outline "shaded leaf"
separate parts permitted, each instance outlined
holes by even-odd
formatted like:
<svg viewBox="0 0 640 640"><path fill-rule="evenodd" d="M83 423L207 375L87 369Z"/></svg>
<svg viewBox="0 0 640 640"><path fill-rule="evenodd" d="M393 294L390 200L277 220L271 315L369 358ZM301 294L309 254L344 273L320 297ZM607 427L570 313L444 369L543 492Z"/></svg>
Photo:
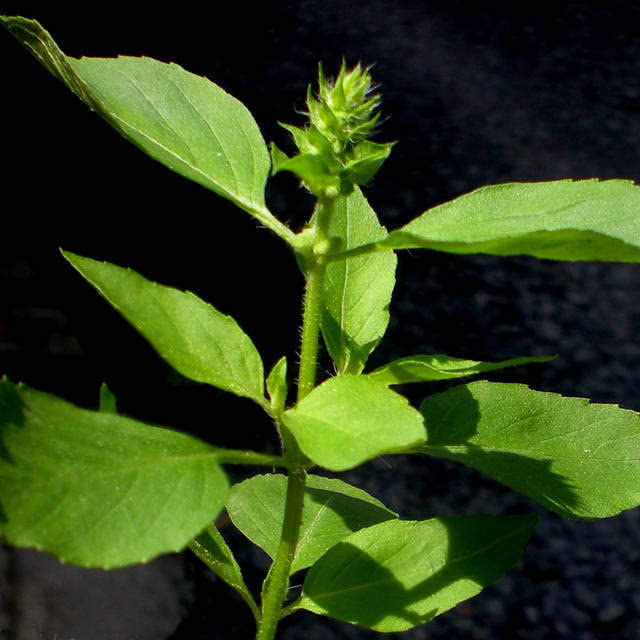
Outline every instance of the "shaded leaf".
<svg viewBox="0 0 640 640"><path fill-rule="evenodd" d="M357 374L361 372L369 355L379 343L386 330L389 320L389 306L395 281L396 257L392 252L382 252L340 261L330 262L327 267L323 295L324 309L321 326L325 343L339 373ZM339 240L340 249L347 249L385 237L386 231L360 191L357 187L348 198L336 199L328 236Z"/></svg>
<svg viewBox="0 0 640 640"><path fill-rule="evenodd" d="M425 430L420 413L410 406L404 397L365 376L345 375L330 378L314 389L295 407L283 413L283 422L291 431L303 452L316 464L334 471L342 471L358 465L367 460L386 453L400 453L425 442Z"/></svg>
<svg viewBox="0 0 640 640"><path fill-rule="evenodd" d="M100 388L100 397L99 410L102 412L106 412L117 413L117 401L115 396L107 384L103 382Z"/></svg>
<svg viewBox="0 0 640 640"><path fill-rule="evenodd" d="M390 233L378 246L390 248L424 248L455 253L483 253L497 255L513 255L526 254L548 259L576 261L585 260L640 262L640 187L627 180L591 180L567 180L533 183L514 183L486 186L431 209L403 227Z"/></svg>
<svg viewBox="0 0 640 640"><path fill-rule="evenodd" d="M416 382L446 380L469 376L509 367L532 363L540 363L552 360L557 356L527 357L522 357L496 362L486 362L462 359L440 354L434 355L420 355L404 357L382 366L367 374L371 379L386 385L392 385Z"/></svg>
<svg viewBox="0 0 640 640"><path fill-rule="evenodd" d="M231 317L223 314L193 294L151 282L133 270L79 256L68 252L62 252L65 258L86 279L146 338L163 358L180 373L193 380L206 383L254 400L264 407L263 366L259 354L250 339Z"/></svg>
<svg viewBox="0 0 640 640"><path fill-rule="evenodd" d="M438 518L425 521L388 521L356 532L333 547L312 566L306 578L298 607L382 632L402 631L425 623L464 600L474 596L517 563L536 523L536 516L501 516L479 515Z"/></svg>
<svg viewBox="0 0 640 640"><path fill-rule="evenodd" d="M563 397L557 394L535 391L523 385L481 381L458 387L428 397L421 406L428 428L428 442L418 450L429 455L457 461L478 470L535 500L547 508L565 517L583 519L608 517L640 504L640 421L637 413L611 405L589 403L588 399Z"/></svg>
<svg viewBox="0 0 640 640"><path fill-rule="evenodd" d="M52 553L65 562L87 567L109 568L144 562L160 554L181 550L214 519L222 508L228 491L228 482L218 463L215 449L191 436L167 429L148 425L114 414L83 410L53 396L15 385L4 379L0 384L0 533L8 543L22 547L33 547Z"/></svg>
<svg viewBox="0 0 640 640"><path fill-rule="evenodd" d="M237 591L250 608L257 621L260 617L260 612L244 581L240 568L233 554L215 525L211 525L192 541L189 546L195 555L200 559L223 581Z"/></svg>
<svg viewBox="0 0 640 640"><path fill-rule="evenodd" d="M382 503L365 492L342 481L309 474L305 491L303 515L298 543L291 569L291 573L310 566L328 549L351 533L362 528L396 517L395 513L386 508ZM254 476L238 484L233 485L226 507L235 526L274 559L276 554L281 535L286 498L287 477L280 474Z"/></svg>

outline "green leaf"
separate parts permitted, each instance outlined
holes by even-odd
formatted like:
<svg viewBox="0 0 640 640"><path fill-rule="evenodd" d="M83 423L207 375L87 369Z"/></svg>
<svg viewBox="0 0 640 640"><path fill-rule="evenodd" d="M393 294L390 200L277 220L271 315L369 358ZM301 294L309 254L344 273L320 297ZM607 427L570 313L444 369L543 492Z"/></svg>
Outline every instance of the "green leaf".
<svg viewBox="0 0 640 640"><path fill-rule="evenodd" d="M52 553L65 562L87 567L109 568L144 562L160 554L182 550L222 510L229 484L219 465L214 448L186 434L145 424L114 414L83 410L53 396L15 385L4 379L0 384L0 535L11 544L22 547L33 547Z"/></svg>
<svg viewBox="0 0 640 640"><path fill-rule="evenodd" d="M334 471L342 471L356 466L367 460L386 453L400 453L425 442L425 430L420 413L410 406L404 397L365 376L345 375L330 378L310 392L298 405L283 414L283 422L290 430L304 453L316 464Z"/></svg>
<svg viewBox="0 0 640 640"><path fill-rule="evenodd" d="M281 411L284 407L287 399L288 387L286 378L287 372L287 358L284 356L277 361L267 378L266 383L267 390L271 401L272 410Z"/></svg>
<svg viewBox="0 0 640 640"><path fill-rule="evenodd" d="M118 413L117 408L117 401L115 396L106 383L103 382L100 388L100 397L99 410L102 412Z"/></svg>
<svg viewBox="0 0 640 640"><path fill-rule="evenodd" d="M353 150L352 157L346 165L345 173L350 182L354 184L366 184L377 172L381 165L391 152L391 150L395 143L386 143L382 144L364 140L357 145Z"/></svg>
<svg viewBox="0 0 640 640"><path fill-rule="evenodd" d="M591 404L587 399L563 397L558 394L534 391L523 385L494 383L479 381L427 397L421 406L428 428L428 442L418 450L429 455L461 462L528 496L554 512L568 518L587 519L607 517L640 504L640 421L637 413L613 405Z"/></svg>
<svg viewBox="0 0 640 640"><path fill-rule="evenodd" d="M304 584L301 599L297 607L382 632L402 631L425 623L464 600L474 596L517 563L536 523L536 516L501 516L480 515L437 518L425 521L389 521L358 531L331 548L309 571Z"/></svg>
<svg viewBox="0 0 640 640"><path fill-rule="evenodd" d="M227 544L215 525L210 525L207 529L194 539L189 545L194 554L200 559L222 580L228 585L237 591L250 608L257 621L260 617L260 611L245 583L239 566Z"/></svg>
<svg viewBox="0 0 640 640"><path fill-rule="evenodd" d="M317 195L324 193L328 189L339 189L340 183L339 177L331 173L323 157L315 153L305 153L299 154L291 158L287 157L272 141L271 146L271 155L273 163L273 175L282 171L288 171L293 173L299 177L311 192Z"/></svg>
<svg viewBox="0 0 640 640"><path fill-rule="evenodd" d="M174 63L169 64L148 58L119 57L115 58L72 58L63 53L47 31L35 20L3 16L0 21L49 71L126 138L156 160L180 174L227 198L271 228L282 226L267 209L264 200L264 189L270 168L270 159L265 143L253 118L243 104L207 79L186 71Z"/></svg>
<svg viewBox="0 0 640 640"><path fill-rule="evenodd" d="M441 354L435 355L420 355L404 357L382 366L368 374L371 379L386 385L392 385L417 382L447 380L483 373L508 367L532 363L540 363L552 360L558 356L522 357L496 362L486 362L461 359Z"/></svg>
<svg viewBox="0 0 640 640"><path fill-rule="evenodd" d="M83 257L63 251L64 258L86 279L146 338L163 358L180 373L193 380L206 383L254 400L262 406L266 404L263 389L263 365L255 346L232 318L221 313L190 292L181 291L152 282L132 270Z"/></svg>
<svg viewBox="0 0 640 640"><path fill-rule="evenodd" d="M357 374L362 371L368 357L381 340L389 321L389 306L395 281L396 257L392 252L382 252L346 260L331 262L327 267L323 295L324 309L321 326L325 343L339 373ZM384 238L386 231L360 191L357 187L348 198L340 198L336 200L328 235L338 240L342 250Z"/></svg>
<svg viewBox="0 0 640 640"><path fill-rule="evenodd" d="M529 254L540 258L571 261L586 260L640 262L640 187L627 180L591 180L564 180L535 183L512 183L483 187L430 210L391 234L377 246L397 249L416 247L455 253L483 253L497 255Z"/></svg>
<svg viewBox="0 0 640 640"><path fill-rule="evenodd" d="M310 566L328 549L354 531L398 516L380 502L364 491L337 479L309 475L305 491L303 515L298 543L291 569L291 574ZM243 534L274 559L281 537L286 498L286 476L280 474L257 475L233 486L226 507L234 524Z"/></svg>

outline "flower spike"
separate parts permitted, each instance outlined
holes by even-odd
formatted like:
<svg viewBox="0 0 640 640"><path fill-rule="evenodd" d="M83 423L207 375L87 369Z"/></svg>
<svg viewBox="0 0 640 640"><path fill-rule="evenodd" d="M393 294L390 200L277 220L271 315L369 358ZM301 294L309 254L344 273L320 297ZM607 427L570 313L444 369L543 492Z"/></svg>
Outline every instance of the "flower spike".
<svg viewBox="0 0 640 640"><path fill-rule="evenodd" d="M326 79L321 63L318 68L318 90L315 96L310 85L307 91L307 115L310 124L304 129L288 125L281 125L291 133L299 151L299 155L289 158L272 143L273 174L284 169L297 174L310 191L320 197L334 197L351 193L355 185L363 184L371 179L390 152L393 143L379 144L368 140L374 133L380 117L378 110L381 101L372 84L369 71L370 67L364 68L358 63L348 71L344 59L335 80Z"/></svg>

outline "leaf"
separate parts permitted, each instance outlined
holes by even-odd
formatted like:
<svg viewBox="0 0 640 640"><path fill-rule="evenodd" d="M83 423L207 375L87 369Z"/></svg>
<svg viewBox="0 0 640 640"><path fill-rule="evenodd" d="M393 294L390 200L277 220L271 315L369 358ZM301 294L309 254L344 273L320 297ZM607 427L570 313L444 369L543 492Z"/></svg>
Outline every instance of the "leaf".
<svg viewBox="0 0 640 640"><path fill-rule="evenodd" d="M428 455L461 462L528 496L554 512L568 518L587 519L607 517L640 504L640 421L637 413L613 405L591 404L587 399L564 397L557 394L535 391L523 385L480 381L428 397L421 406L428 428L428 442L418 449Z"/></svg>
<svg viewBox="0 0 640 640"><path fill-rule="evenodd" d="M100 396L99 411L104 412L117 413L117 401L115 396L107 384L103 382L100 388Z"/></svg>
<svg viewBox="0 0 640 640"><path fill-rule="evenodd" d="M323 157L314 153L303 153L290 158L272 142L270 146L273 169L271 173L276 174L282 171L288 171L293 173L301 179L309 190L316 195L320 195L328 189L339 189L340 185L339 177L331 173Z"/></svg>
<svg viewBox="0 0 640 640"><path fill-rule="evenodd" d="M193 294L151 282L133 270L94 260L63 251L64 256L76 270L96 288L100 294L136 328L171 366L190 379L206 383L254 400L262 406L266 404L263 389L263 365L257 350L249 338L231 317L223 314Z"/></svg>
<svg viewBox="0 0 640 640"><path fill-rule="evenodd" d="M479 515L438 518L425 521L388 521L356 532L333 547L311 567L304 583L301 599L297 607L382 632L402 631L425 623L464 600L474 596L517 563L536 523L536 516L502 516Z"/></svg>
<svg viewBox="0 0 640 640"><path fill-rule="evenodd" d="M180 551L215 518L222 508L228 491L228 483L219 465L214 448L186 434L145 424L114 414L83 410L53 396L15 385L5 379L0 384L0 534L11 544L22 547L34 547L58 556L62 561L82 566L109 568L144 562L160 554Z"/></svg>
<svg viewBox="0 0 640 640"><path fill-rule="evenodd" d="M286 402L288 387L286 378L287 372L287 359L283 355L274 366L267 378L266 383L267 390L270 398L272 408L281 411Z"/></svg>
<svg viewBox="0 0 640 640"><path fill-rule="evenodd" d="M245 583L239 566L227 544L215 525L211 525L192 541L189 546L195 555L200 559L223 581L237 591L250 608L258 621L261 614L252 596Z"/></svg>
<svg viewBox="0 0 640 640"><path fill-rule="evenodd" d="M385 332L389 321L389 306L395 281L396 257L392 252L382 252L345 260L330 262L327 267L323 295L324 309L321 326L325 343L339 373L357 374L362 371L368 357L378 344ZM384 238L386 231L360 191L357 187L348 198L340 198L336 200L329 230L329 236L340 240L341 248L346 249Z"/></svg>
<svg viewBox="0 0 640 640"><path fill-rule="evenodd" d="M378 246L397 249L416 247L455 253L483 253L495 255L510 255L527 254L541 258L572 261L585 260L640 262L640 187L628 180L591 180L568 180L534 183L514 183L486 186L431 209L403 227L390 233Z"/></svg>
<svg viewBox="0 0 640 640"><path fill-rule="evenodd" d="M369 494L340 480L308 475L305 491L303 515L298 543L291 569L291 574L310 566L328 549L354 531L398 516ZM238 484L233 485L226 507L235 526L248 538L274 559L281 537L286 498L287 477L281 474L256 475Z"/></svg>
<svg viewBox="0 0 640 640"><path fill-rule="evenodd" d="M508 367L532 363L539 363L553 360L557 356L527 357L522 357L496 362L485 362L461 359L441 354L435 355L420 355L404 357L382 366L368 374L371 379L386 385L392 385L417 382L446 380L483 373Z"/></svg>
<svg viewBox="0 0 640 640"><path fill-rule="evenodd" d="M304 453L316 464L334 471L342 471L356 466L367 460L386 453L400 453L425 442L425 431L421 415L409 405L404 397L365 376L345 375L330 378L310 392L298 405L283 414L283 422L290 430Z"/></svg>
<svg viewBox="0 0 640 640"><path fill-rule="evenodd" d="M36 21L23 18L2 16L0 21L45 67L122 135L146 153L169 168L230 200L268 226L282 226L267 209L264 200L264 189L270 168L270 159L265 143L253 118L243 104L209 80L186 71L174 63L169 64L148 58L121 57L115 58L72 58L63 53L47 31Z"/></svg>

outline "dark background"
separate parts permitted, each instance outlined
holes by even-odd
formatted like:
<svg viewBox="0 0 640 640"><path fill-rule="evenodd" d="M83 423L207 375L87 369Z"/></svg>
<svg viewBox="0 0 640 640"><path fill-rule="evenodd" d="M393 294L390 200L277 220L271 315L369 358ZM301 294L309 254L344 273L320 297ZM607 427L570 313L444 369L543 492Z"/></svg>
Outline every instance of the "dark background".
<svg viewBox="0 0 640 640"><path fill-rule="evenodd" d="M288 137L276 120L301 124L306 85L314 80L319 59L329 73L342 61L371 63L383 96L384 127L379 141L398 140L392 154L365 193L385 226L394 229L430 207L485 184L564 178L640 178L640 2L503 3L498 2L327 1L208 4L184 3L142 8L139 4L63 6L3 2L0 12L37 17L70 56L144 55L175 63L215 81L247 105L266 137L287 148ZM57 247L131 267L161 283L190 289L236 319L256 344L268 369L284 353L295 368L302 280L292 257L280 241L222 199L150 160L97 118L3 31L0 35L2 67L2 183L0 251L0 371L84 406L95 406L103 379L115 391L122 411L135 417L189 430L219 445L267 450L274 447L270 425L250 403L206 387L185 383L60 257ZM500 372L491 379L525 382L536 388L640 409L639 268L633 265L550 262L521 257L507 259L416 251L401 253L391 321L385 340L371 358L371 367L410 353L443 353L477 359L500 359L524 355L561 354L555 362ZM519 568L472 600L406 634L379 634L308 614L295 614L283 624L282 639L449 638L595 639L640 637L640 518L637 510L597 523L567 522L475 473L447 462L390 456L341 476L370 491L410 520L454 513L536 511L542 519ZM107 638L111 640L249 638L254 633L245 606L187 555L161 558L145 566L111 572L76 570L37 552L0 551L0 638L6 640ZM270 180L267 197L274 213L297 229L310 213L310 200L291 176ZM248 583L257 590L267 560L227 526L223 530L242 561ZM415 402L441 386L410 389Z"/></svg>

